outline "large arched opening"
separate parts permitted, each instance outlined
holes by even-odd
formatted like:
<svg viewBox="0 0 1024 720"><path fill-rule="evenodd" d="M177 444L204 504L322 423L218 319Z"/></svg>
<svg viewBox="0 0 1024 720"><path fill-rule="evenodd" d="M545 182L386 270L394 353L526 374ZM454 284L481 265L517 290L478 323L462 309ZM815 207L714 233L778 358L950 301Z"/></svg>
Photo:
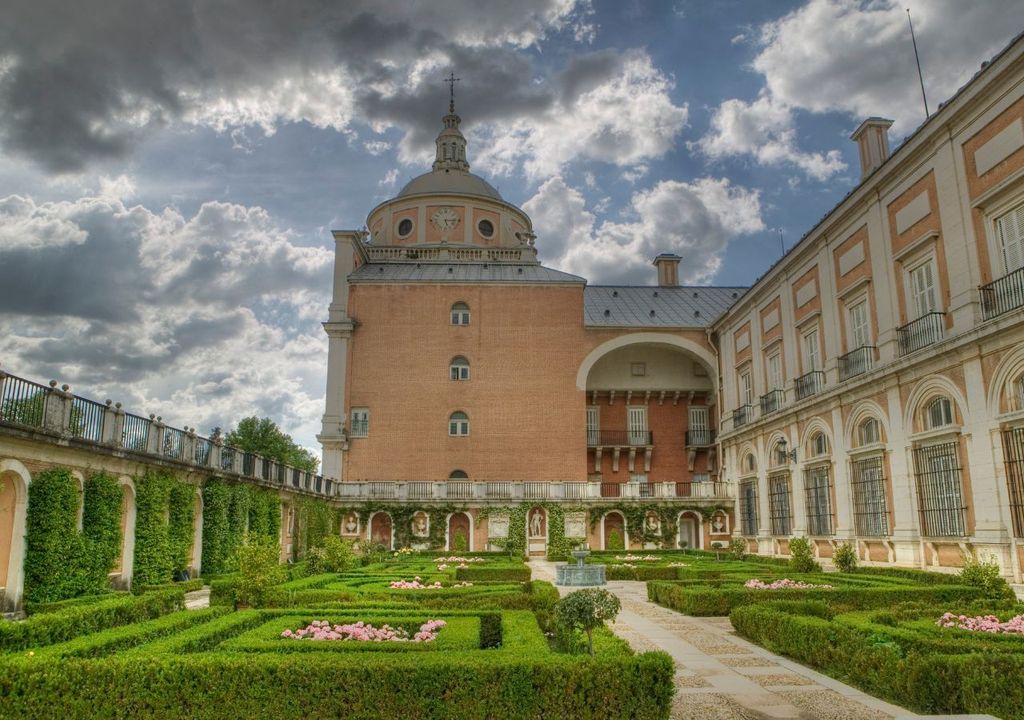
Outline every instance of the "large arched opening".
<svg viewBox="0 0 1024 720"><path fill-rule="evenodd" d="M447 540L447 551L473 552L472 525L471 520L467 514L463 512L457 512L451 514L448 519Z"/></svg>
<svg viewBox="0 0 1024 720"><path fill-rule="evenodd" d="M0 461L0 609L13 610L20 604L23 592L23 564L25 547L24 542L28 487L31 481L30 475L25 467L19 462L11 460Z"/></svg>

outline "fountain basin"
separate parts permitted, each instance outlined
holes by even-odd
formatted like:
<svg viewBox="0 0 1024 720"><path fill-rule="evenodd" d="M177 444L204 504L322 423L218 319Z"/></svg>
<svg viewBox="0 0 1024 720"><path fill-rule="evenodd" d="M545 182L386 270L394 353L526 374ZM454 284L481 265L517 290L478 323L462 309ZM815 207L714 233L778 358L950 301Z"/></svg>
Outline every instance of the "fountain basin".
<svg viewBox="0 0 1024 720"><path fill-rule="evenodd" d="M597 586L606 584L605 565L559 564L556 568L556 584L560 586Z"/></svg>

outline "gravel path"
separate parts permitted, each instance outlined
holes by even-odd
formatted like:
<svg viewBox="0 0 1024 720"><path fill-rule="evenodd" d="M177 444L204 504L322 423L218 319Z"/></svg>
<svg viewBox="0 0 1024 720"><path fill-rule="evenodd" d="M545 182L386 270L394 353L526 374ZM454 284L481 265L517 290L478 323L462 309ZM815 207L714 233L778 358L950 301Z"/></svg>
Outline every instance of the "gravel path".
<svg viewBox="0 0 1024 720"><path fill-rule="evenodd" d="M802 720L879 720L920 717L747 642L736 635L728 618L704 618L687 616L647 601L645 582L611 581L605 588L617 595L622 603L622 610L613 629L637 651L664 650L676 661L676 694L671 716L675 720L764 720L770 718L794 718ZM530 564L535 579L554 581L555 564L534 559ZM572 589L558 588L563 594Z"/></svg>
<svg viewBox="0 0 1024 720"><path fill-rule="evenodd" d="M185 609L192 610L210 607L209 606L210 587L205 585L202 589L185 594Z"/></svg>

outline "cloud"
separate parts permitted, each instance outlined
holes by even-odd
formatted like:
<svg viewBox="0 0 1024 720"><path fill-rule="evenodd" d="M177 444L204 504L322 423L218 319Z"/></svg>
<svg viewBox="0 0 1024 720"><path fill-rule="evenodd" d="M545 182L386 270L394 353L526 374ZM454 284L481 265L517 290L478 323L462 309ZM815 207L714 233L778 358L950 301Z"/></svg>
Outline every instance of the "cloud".
<svg viewBox="0 0 1024 720"><path fill-rule="evenodd" d="M752 104L736 98L723 102L712 116L710 131L695 145L708 157L713 159L746 154L752 155L759 164L769 166L788 164L798 168L814 178L823 181L847 168L838 151L833 150L823 153L803 152L796 147L796 130L792 109L763 92Z"/></svg>
<svg viewBox="0 0 1024 720"><path fill-rule="evenodd" d="M718 269L722 252L733 237L763 230L759 192L732 185L727 179L703 178L690 182L667 180L634 194L630 202L631 220L597 222L595 215L587 209L584 195L557 176L546 181L523 206L543 233L538 239L538 249L545 262L585 277L592 282L650 284L654 276L649 262L660 252L674 252L684 257L680 268L682 281L700 283L709 281Z"/></svg>
<svg viewBox="0 0 1024 720"><path fill-rule="evenodd" d="M0 355L8 372L69 382L79 393L120 400L133 412L162 414L169 422L199 427L230 424L249 413L268 414L311 443L322 406L322 370L327 347L317 321L327 301L332 254L323 248L298 246L262 209L209 201L188 217L171 208L156 212L140 205L129 206L110 192L69 202L39 202L16 195L0 199L0 285L4 290L0 313ZM124 191L131 181L119 177L106 185Z"/></svg>
<svg viewBox="0 0 1024 720"><path fill-rule="evenodd" d="M820 182L846 169L838 151L810 152L799 149L797 120L801 112L821 113L838 112L849 114L851 131L865 117L879 115L895 119L893 134L909 133L924 117L905 8L892 0L810 0L806 4L752 32L758 50L751 67L763 76L764 86L755 100L727 99L714 111L708 133L695 145L711 158L749 155L765 166L792 165ZM929 0L913 5L913 18L932 113L976 72L980 63L1002 48L1024 24L1024 6L1013 0L994 0L983 3L965 3L958 0Z"/></svg>
<svg viewBox="0 0 1024 720"><path fill-rule="evenodd" d="M60 23L54 23L49 4L18 3L8 11L0 28L0 142L8 152L25 156L54 172L79 171L98 159L123 158L153 131L178 122L226 131L251 125L272 134L281 123L301 122L350 133L355 118L412 132L429 117L435 127L443 91L441 71L454 67L467 75L461 89L494 87L492 113L521 115L533 109L521 101L535 73L518 74L502 87L491 84L502 76L498 67L514 56L530 67L526 51L554 33L566 32L584 41L593 34L588 0L531 0L495 5L482 12L475 0L393 4L385 12L372 0L308 2L301 11L271 0L216 0L200 3L136 3L125 0L62 7ZM386 111L426 95L434 102L400 120Z"/></svg>

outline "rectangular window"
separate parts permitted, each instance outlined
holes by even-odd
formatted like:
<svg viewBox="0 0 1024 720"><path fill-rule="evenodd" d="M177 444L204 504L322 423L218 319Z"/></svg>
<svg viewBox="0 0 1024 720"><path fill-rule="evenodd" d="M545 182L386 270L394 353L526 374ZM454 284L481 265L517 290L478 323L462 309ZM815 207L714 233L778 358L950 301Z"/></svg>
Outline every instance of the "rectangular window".
<svg viewBox="0 0 1024 720"><path fill-rule="evenodd" d="M930 258L928 261L910 271L911 296L913 304L913 309L916 314L916 319L935 311L937 306L934 283L934 263Z"/></svg>
<svg viewBox="0 0 1024 720"><path fill-rule="evenodd" d="M790 488L790 480L788 472L769 476L769 504L771 527L772 534L778 536L787 536L791 535L792 511Z"/></svg>
<svg viewBox="0 0 1024 720"><path fill-rule="evenodd" d="M820 348L817 329L814 329L803 336L804 365L803 369L805 373L811 372L820 369Z"/></svg>
<svg viewBox="0 0 1024 720"><path fill-rule="evenodd" d="M962 493L962 479L957 442L914 448L914 462L922 535L926 537L960 537L966 535L965 510Z"/></svg>
<svg viewBox="0 0 1024 720"><path fill-rule="evenodd" d="M739 381L740 399L741 405L748 405L752 404L753 395L750 371L745 371L740 376Z"/></svg>
<svg viewBox="0 0 1024 720"><path fill-rule="evenodd" d="M816 536L832 535L833 529L833 520L831 498L831 473L828 465L818 465L805 470L805 484L806 504L808 519L808 530L811 535Z"/></svg>
<svg viewBox="0 0 1024 720"><path fill-rule="evenodd" d="M868 321L867 300L863 300L850 307L848 311L850 336L851 343L850 350L871 345L870 333Z"/></svg>
<svg viewBox="0 0 1024 720"><path fill-rule="evenodd" d="M366 437L368 434L368 426L369 412L367 408L353 408L351 411L351 418L350 437Z"/></svg>
<svg viewBox="0 0 1024 720"><path fill-rule="evenodd" d="M767 371L769 390L781 389L783 386L783 377L781 357L781 353L776 353L768 357L767 364Z"/></svg>
<svg viewBox="0 0 1024 720"><path fill-rule="evenodd" d="M646 376L646 363L631 363L631 375L637 377Z"/></svg>
<svg viewBox="0 0 1024 720"><path fill-rule="evenodd" d="M744 536L756 536L758 532L758 513L757 480L750 480L742 483L740 487L740 509L741 531Z"/></svg>
<svg viewBox="0 0 1024 720"><path fill-rule="evenodd" d="M708 408L703 406L693 406L689 408L689 423L688 427L690 442L691 445L710 445L710 436L708 424Z"/></svg>
<svg viewBox="0 0 1024 720"><path fill-rule="evenodd" d="M1024 538L1024 426L1004 430L1002 434L1002 443L1009 494L1009 507L1012 521L1014 537L1019 538Z"/></svg>
<svg viewBox="0 0 1024 720"><path fill-rule="evenodd" d="M882 456L877 456L854 461L852 465L852 486L854 502L854 520L857 534L863 536L885 536L889 534L889 529L883 460Z"/></svg>
<svg viewBox="0 0 1024 720"><path fill-rule="evenodd" d="M996 219L996 226L1004 272L1009 273L1024 267L1024 203Z"/></svg>
<svg viewBox="0 0 1024 720"><path fill-rule="evenodd" d="M647 407L627 407L628 413L628 423L629 441L630 445L649 445L648 439L649 435L647 427Z"/></svg>
<svg viewBox="0 0 1024 720"><path fill-rule="evenodd" d="M589 406L586 410L586 424L588 445L595 446L599 444L600 433L599 418L599 408L594 406Z"/></svg>

